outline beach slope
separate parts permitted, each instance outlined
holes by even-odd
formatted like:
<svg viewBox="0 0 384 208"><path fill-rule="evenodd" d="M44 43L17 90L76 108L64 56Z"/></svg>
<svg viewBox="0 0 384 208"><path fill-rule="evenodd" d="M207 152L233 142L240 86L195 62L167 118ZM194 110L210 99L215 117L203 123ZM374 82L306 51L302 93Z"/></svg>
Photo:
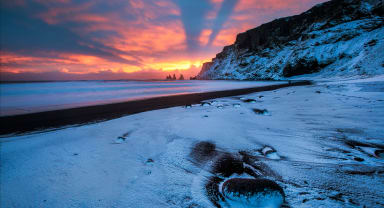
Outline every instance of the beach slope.
<svg viewBox="0 0 384 208"><path fill-rule="evenodd" d="M370 79L332 82L319 82L314 85L283 88L277 90L209 100L189 106L150 111L89 125L36 134L1 138L0 207L202 207L229 206L234 203L262 203L280 203L285 195L284 207L384 207L383 183L384 177L384 135L382 129L384 125L384 76ZM255 184L255 189L247 190L253 201L245 201L230 191L238 188L232 184L240 184L247 180L252 180L250 184ZM270 195L259 195L257 181L271 190Z"/></svg>

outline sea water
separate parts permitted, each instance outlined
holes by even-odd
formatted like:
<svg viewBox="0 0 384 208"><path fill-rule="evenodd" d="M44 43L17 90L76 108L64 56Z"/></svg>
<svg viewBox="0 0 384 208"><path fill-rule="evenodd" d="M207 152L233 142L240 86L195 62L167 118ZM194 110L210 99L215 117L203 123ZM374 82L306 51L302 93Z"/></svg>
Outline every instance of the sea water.
<svg viewBox="0 0 384 208"><path fill-rule="evenodd" d="M119 102L163 96L194 93L246 88L277 84L277 82L253 81L209 81L190 80L186 81L72 81L50 82L35 82L13 83L0 83L0 116L14 115L53 110L93 105Z"/></svg>

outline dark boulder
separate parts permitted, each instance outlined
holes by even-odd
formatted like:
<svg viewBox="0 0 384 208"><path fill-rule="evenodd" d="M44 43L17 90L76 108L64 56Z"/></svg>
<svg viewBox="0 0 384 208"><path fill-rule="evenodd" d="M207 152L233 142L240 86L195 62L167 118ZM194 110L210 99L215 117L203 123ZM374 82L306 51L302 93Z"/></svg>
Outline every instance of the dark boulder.
<svg viewBox="0 0 384 208"><path fill-rule="evenodd" d="M237 159L232 156L233 155L227 154L225 154L219 158L215 163L213 167L213 173L224 177L228 177L235 173L240 174L244 172L244 170L243 161Z"/></svg>
<svg viewBox="0 0 384 208"><path fill-rule="evenodd" d="M223 183L221 193L222 191L223 196L231 200L236 201L247 204L251 207L251 206L264 207L279 207L283 204L285 195L283 189L275 182L271 180L265 179L260 179L238 178L233 178L228 180Z"/></svg>
<svg viewBox="0 0 384 208"><path fill-rule="evenodd" d="M216 145L213 143L207 141L203 141L197 143L193 146L190 154L192 158L196 161L200 162L204 162L210 159L211 159L217 155L216 149Z"/></svg>

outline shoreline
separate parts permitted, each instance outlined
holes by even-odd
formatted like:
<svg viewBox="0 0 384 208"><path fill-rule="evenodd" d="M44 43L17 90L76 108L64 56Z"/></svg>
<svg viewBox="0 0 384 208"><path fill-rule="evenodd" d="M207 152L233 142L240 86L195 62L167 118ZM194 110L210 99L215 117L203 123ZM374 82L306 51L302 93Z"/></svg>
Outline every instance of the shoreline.
<svg viewBox="0 0 384 208"><path fill-rule="evenodd" d="M249 180L269 179L272 189L284 192L286 207L376 207L384 204L382 191L384 175L384 135L382 129L384 122L384 104L383 93L384 79L328 82L317 82L312 85L292 87L209 100L210 105L194 105L190 108L178 107L150 111L92 124L0 138L1 170L0 207L140 207L213 207L219 203L225 205L214 197L224 192L214 188L239 177ZM264 197L268 203L274 200Z"/></svg>
<svg viewBox="0 0 384 208"><path fill-rule="evenodd" d="M224 97L234 96L256 92L269 91L287 87L295 86L310 85L312 81L287 81L289 83L257 87L229 90L225 90L209 92L197 93L159 97L124 102L89 106L33 113L0 117L0 121L2 124L0 131L0 137L6 137L11 134L15 135L37 131L59 128L65 126L80 125L105 121L128 115L154 110L199 103L204 100L214 99Z"/></svg>

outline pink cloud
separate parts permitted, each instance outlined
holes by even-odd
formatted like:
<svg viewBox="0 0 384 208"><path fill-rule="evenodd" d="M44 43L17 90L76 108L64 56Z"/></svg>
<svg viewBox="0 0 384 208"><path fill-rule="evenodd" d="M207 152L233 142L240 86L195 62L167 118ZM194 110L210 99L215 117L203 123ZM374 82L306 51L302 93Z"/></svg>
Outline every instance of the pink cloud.
<svg viewBox="0 0 384 208"><path fill-rule="evenodd" d="M226 18L211 45L207 45L211 34L214 29L213 25L224 0L211 0L212 8L207 14L205 21L201 27L200 35L197 39L200 49L192 54L187 48L185 26L181 20L181 11L173 1L169 0L150 1L146 0L134 0L113 2L97 0L78 4L70 0L49 1L45 0L35 0L39 4L43 5L48 9L39 11L34 17L39 19L51 26L63 27L79 36L84 40L93 40L92 44L81 40L76 43L92 48L97 48L122 59L117 60L77 51L35 51L39 53L27 55L22 54L17 51L1 51L2 72L17 73L41 73L56 72L64 77L77 77L74 75L85 77L98 77L109 72L111 78L119 73L130 74L125 77L139 77L144 74L150 78L163 76L173 70L183 70L184 73L197 74L202 62L210 59L226 45L233 43L237 34L279 17L297 14L306 10L317 3L324 2L324 0L240 0L231 14ZM30 2L17 0L13 6L18 7L27 7ZM100 8L94 10L101 5L115 9L106 9ZM132 62L131 64L124 62L124 60Z"/></svg>

